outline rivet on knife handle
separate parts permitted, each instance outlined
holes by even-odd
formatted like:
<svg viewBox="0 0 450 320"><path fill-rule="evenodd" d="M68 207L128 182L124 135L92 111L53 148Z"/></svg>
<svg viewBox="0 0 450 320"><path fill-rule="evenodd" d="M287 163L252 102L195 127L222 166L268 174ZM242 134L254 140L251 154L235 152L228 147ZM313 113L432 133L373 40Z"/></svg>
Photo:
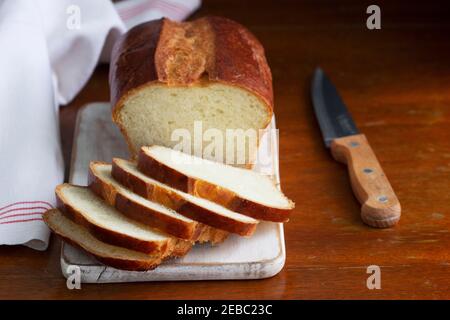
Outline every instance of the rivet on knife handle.
<svg viewBox="0 0 450 320"><path fill-rule="evenodd" d="M339 138L333 140L331 144L331 151L333 156L336 160L347 164L352 187L355 194L362 206L361 213L362 220L367 224L374 227L383 228L394 226L399 221L401 214L401 206L392 188L379 163L364 134L358 134Z"/></svg>

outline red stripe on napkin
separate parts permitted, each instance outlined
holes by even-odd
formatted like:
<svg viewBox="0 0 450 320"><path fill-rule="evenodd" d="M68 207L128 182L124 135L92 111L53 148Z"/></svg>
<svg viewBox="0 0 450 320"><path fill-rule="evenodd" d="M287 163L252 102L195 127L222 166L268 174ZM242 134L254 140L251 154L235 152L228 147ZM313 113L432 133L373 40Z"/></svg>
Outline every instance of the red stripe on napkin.
<svg viewBox="0 0 450 320"><path fill-rule="evenodd" d="M44 212L52 208L44 207L40 207L40 206L38 207L26 207L16 208L10 209L0 213L0 216L2 216L8 213L17 211L32 210L37 210L42 209Z"/></svg>
<svg viewBox="0 0 450 320"><path fill-rule="evenodd" d="M0 222L0 226L2 224L8 224L19 223L33 221L43 221L43 219L41 218L33 218L31 219L17 220L2 222Z"/></svg>
<svg viewBox="0 0 450 320"><path fill-rule="evenodd" d="M54 207L49 203L45 201L24 201L20 202L16 202L5 206L1 208L0 209L1 212L3 210L9 208L16 205L29 204L41 204L46 205L50 208L47 209L50 209Z"/></svg>
<svg viewBox="0 0 450 320"><path fill-rule="evenodd" d="M41 212L34 212L28 213L14 214L6 216L0 218L0 220L8 219L9 218L23 216L38 215L42 215L45 211Z"/></svg>
<svg viewBox="0 0 450 320"><path fill-rule="evenodd" d="M4 206L0 209L0 220L7 220L0 223L1 224L9 224L25 222L34 221L43 221L42 216L46 211L52 209L53 207L49 202L43 201L20 201ZM23 217L32 216L34 215L40 215L40 217L33 218L27 219L21 219L17 220L17 217ZM12 220L8 220L8 219L14 218ZM26 212L30 210L32 212Z"/></svg>

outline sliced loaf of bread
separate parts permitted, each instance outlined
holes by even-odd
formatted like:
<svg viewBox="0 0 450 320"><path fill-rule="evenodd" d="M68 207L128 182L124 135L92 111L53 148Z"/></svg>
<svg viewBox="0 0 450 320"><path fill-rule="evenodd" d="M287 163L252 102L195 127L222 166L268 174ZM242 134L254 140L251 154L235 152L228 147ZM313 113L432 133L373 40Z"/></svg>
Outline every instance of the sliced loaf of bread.
<svg viewBox="0 0 450 320"><path fill-rule="evenodd" d="M90 189L123 214L131 219L135 220L164 232L168 234L185 240L203 242L208 241L214 243L222 242L227 236L227 232L218 229L210 230L210 227L198 222L183 215L170 208L153 201L148 200L125 187L112 178L111 173L111 165L101 162L91 162L89 173L89 185Z"/></svg>
<svg viewBox="0 0 450 320"><path fill-rule="evenodd" d="M149 254L153 254L181 256L186 254L192 246L191 242L185 241L177 238L171 237L148 226L126 217L93 193L89 188L65 184L61 184L56 189L56 194L59 208L63 211L64 215L76 223L82 226L95 237L106 243Z"/></svg>
<svg viewBox="0 0 450 320"><path fill-rule="evenodd" d="M288 221L290 212L294 207L294 203L281 192L270 178L253 171L234 167L189 155L163 146L142 147L138 161L138 167L140 171L164 184L195 196L210 200L236 212L258 219L277 222L283 222Z"/></svg>
<svg viewBox="0 0 450 320"><path fill-rule="evenodd" d="M114 268L135 271L142 271L156 268L163 260L165 256L159 254L151 255L136 251L108 244L99 240L95 237L85 228L66 217L59 211L59 210L53 209L44 213L43 218L46 223L53 232L59 236L65 241L84 250L92 255L101 262Z"/></svg>
<svg viewBox="0 0 450 320"><path fill-rule="evenodd" d="M189 194L170 187L151 178L145 175L138 170L135 163L121 159L113 159L112 174L114 179L145 198L159 203L176 211L185 216L213 227L244 236L250 236L256 228L258 220L232 211L224 207L212 202ZM111 166L108 165L108 170L111 170Z"/></svg>

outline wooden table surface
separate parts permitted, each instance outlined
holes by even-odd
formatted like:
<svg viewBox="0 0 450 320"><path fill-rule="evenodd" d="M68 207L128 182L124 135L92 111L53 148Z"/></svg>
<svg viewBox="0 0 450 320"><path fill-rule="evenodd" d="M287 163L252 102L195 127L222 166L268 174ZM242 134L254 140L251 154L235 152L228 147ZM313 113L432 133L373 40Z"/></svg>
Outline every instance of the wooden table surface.
<svg viewBox="0 0 450 320"><path fill-rule="evenodd" d="M450 40L449 6L442 3L401 1L381 3L382 30L370 31L365 26L367 2L364 6L356 1L339 1L340 5L324 1L222 1L206 1L194 17L210 14L222 15L239 21L252 30L263 43L273 73L277 122L280 130L282 189L297 203L291 221L285 225L287 256L285 268L276 276L266 280L83 285L81 290L69 291L61 274L59 262L60 241L53 237L47 252L39 252L23 247L0 246L0 298L126 298L149 299L223 298L270 299L365 298L450 298ZM402 220L394 229L376 230L363 225L359 218L360 208L352 193L345 167L334 161L323 145L310 100L309 89L312 72L318 64L327 72L339 89L361 131L366 134L402 204ZM88 102L108 100L107 66L99 66L84 89L72 103L61 110L61 129L67 176L75 117L80 107ZM381 269L381 290L368 290L366 267L377 264Z"/></svg>

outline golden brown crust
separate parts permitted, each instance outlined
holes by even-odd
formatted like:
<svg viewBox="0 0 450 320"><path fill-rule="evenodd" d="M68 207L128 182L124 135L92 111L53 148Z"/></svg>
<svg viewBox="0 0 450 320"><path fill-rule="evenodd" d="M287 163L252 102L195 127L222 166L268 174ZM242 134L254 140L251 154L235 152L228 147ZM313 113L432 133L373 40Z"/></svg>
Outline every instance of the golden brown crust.
<svg viewBox="0 0 450 320"><path fill-rule="evenodd" d="M177 193L172 191L144 181L137 176L123 169L119 163L119 159L113 159L112 176L119 182L134 192L149 200L157 202L178 212L183 215L212 227L245 236L251 236L255 230L257 225L257 220L252 223L238 220L221 215L213 211L198 205L181 196Z"/></svg>
<svg viewBox="0 0 450 320"><path fill-rule="evenodd" d="M98 255L89 251L84 248L80 244L61 234L54 231L62 240L76 247L81 249L95 258L101 263L117 269L132 271L143 271L152 270L159 266L162 262L162 258L158 257L148 261L142 260L128 260Z"/></svg>
<svg viewBox="0 0 450 320"><path fill-rule="evenodd" d="M188 178L187 187L190 194L215 202L229 209L248 216L265 221L280 222L286 222L289 220L289 216L292 210L290 209L283 209L266 206L240 197L235 193L227 189L210 183L200 179L190 177Z"/></svg>
<svg viewBox="0 0 450 320"><path fill-rule="evenodd" d="M203 19L207 19L214 35L214 47L213 59L214 61L212 70L208 70L209 81L216 81L237 86L252 92L264 101L268 107L270 116L266 125L269 123L273 110L273 98L272 77L271 72L265 57L264 48L258 40L248 29L236 22L222 17L210 16Z"/></svg>
<svg viewBox="0 0 450 320"><path fill-rule="evenodd" d="M194 83L198 81L206 74L213 70L214 66L214 36L213 31L208 20L204 18L190 22L180 23L165 19L163 21L158 44L154 56L158 80L171 86L176 85L186 86Z"/></svg>
<svg viewBox="0 0 450 320"><path fill-rule="evenodd" d="M138 152L131 143L127 134L119 119L119 112L127 98L147 86L155 84L165 84L173 86L184 86L203 85L209 82L217 82L238 87L254 94L267 106L268 116L263 128L268 125L273 113L273 99L272 76L266 60L263 47L253 34L244 27L236 22L222 17L210 16L193 21L178 23L164 18L139 25L131 29L118 40L113 49L111 61L109 78L113 120L119 127L128 143L131 153L135 156Z"/></svg>
<svg viewBox="0 0 450 320"><path fill-rule="evenodd" d="M226 18L214 16L208 16L194 21L178 23L164 18L141 24L131 29L118 40L113 49L109 77L111 92L111 101L114 108L122 97L129 91L149 82L158 82L173 85L192 85L206 75L209 81L214 81L237 86L256 94L265 101L272 114L273 106L272 78L262 45L250 31L238 23Z"/></svg>
<svg viewBox="0 0 450 320"><path fill-rule="evenodd" d="M160 265L165 257L161 255L149 255L147 260L143 260L121 259L97 254L88 250L81 244L77 242L72 239L67 235L63 234L61 231L54 227L49 222L49 216L57 209L52 209L43 214L43 218L46 223L53 232L59 237L66 242L72 245L81 249L94 257L102 263L115 268L124 270L135 271L143 271L155 269L159 265Z"/></svg>
<svg viewBox="0 0 450 320"><path fill-rule="evenodd" d="M146 241L134 238L127 235L106 229L87 220L79 210L68 203L64 196L62 190L62 189L69 184L62 184L57 186L56 191L57 206L65 216L74 222L84 227L92 235L101 241L109 244L149 254L155 254L168 255L175 250L175 246L179 243L178 239L170 238L166 241Z"/></svg>
<svg viewBox="0 0 450 320"><path fill-rule="evenodd" d="M170 253L170 257L182 257L186 255L192 248L194 244L193 242L175 238L175 242L176 241L173 247L173 249Z"/></svg>
<svg viewBox="0 0 450 320"><path fill-rule="evenodd" d="M241 197L232 191L213 184L203 180L188 176L158 161L145 152L141 150L138 157L138 166L139 170L154 179L174 188L190 194L196 196L215 202L231 210L260 220L276 222L287 222L292 208L286 209L268 207L259 203L251 201Z"/></svg>
<svg viewBox="0 0 450 320"><path fill-rule="evenodd" d="M116 105L124 94L131 90L149 82L154 81L158 79L154 57L161 30L163 19L159 19L138 25L130 29L126 34L119 38L113 47L110 66L109 81L112 106Z"/></svg>
<svg viewBox="0 0 450 320"><path fill-rule="evenodd" d="M130 271L146 271L153 270L159 266L163 261L159 258L157 258L153 261L126 260L109 257L100 256L89 252L89 254L93 255L98 261L104 264L112 267L118 269ZM69 243L74 244L74 243L69 240ZM63 240L68 241L68 238ZM79 247L76 243L75 245Z"/></svg>
<svg viewBox="0 0 450 320"><path fill-rule="evenodd" d="M207 226L200 235L196 241L196 242L201 243L209 242L213 245L215 245L221 243L227 239L230 233L226 231L211 227Z"/></svg>

